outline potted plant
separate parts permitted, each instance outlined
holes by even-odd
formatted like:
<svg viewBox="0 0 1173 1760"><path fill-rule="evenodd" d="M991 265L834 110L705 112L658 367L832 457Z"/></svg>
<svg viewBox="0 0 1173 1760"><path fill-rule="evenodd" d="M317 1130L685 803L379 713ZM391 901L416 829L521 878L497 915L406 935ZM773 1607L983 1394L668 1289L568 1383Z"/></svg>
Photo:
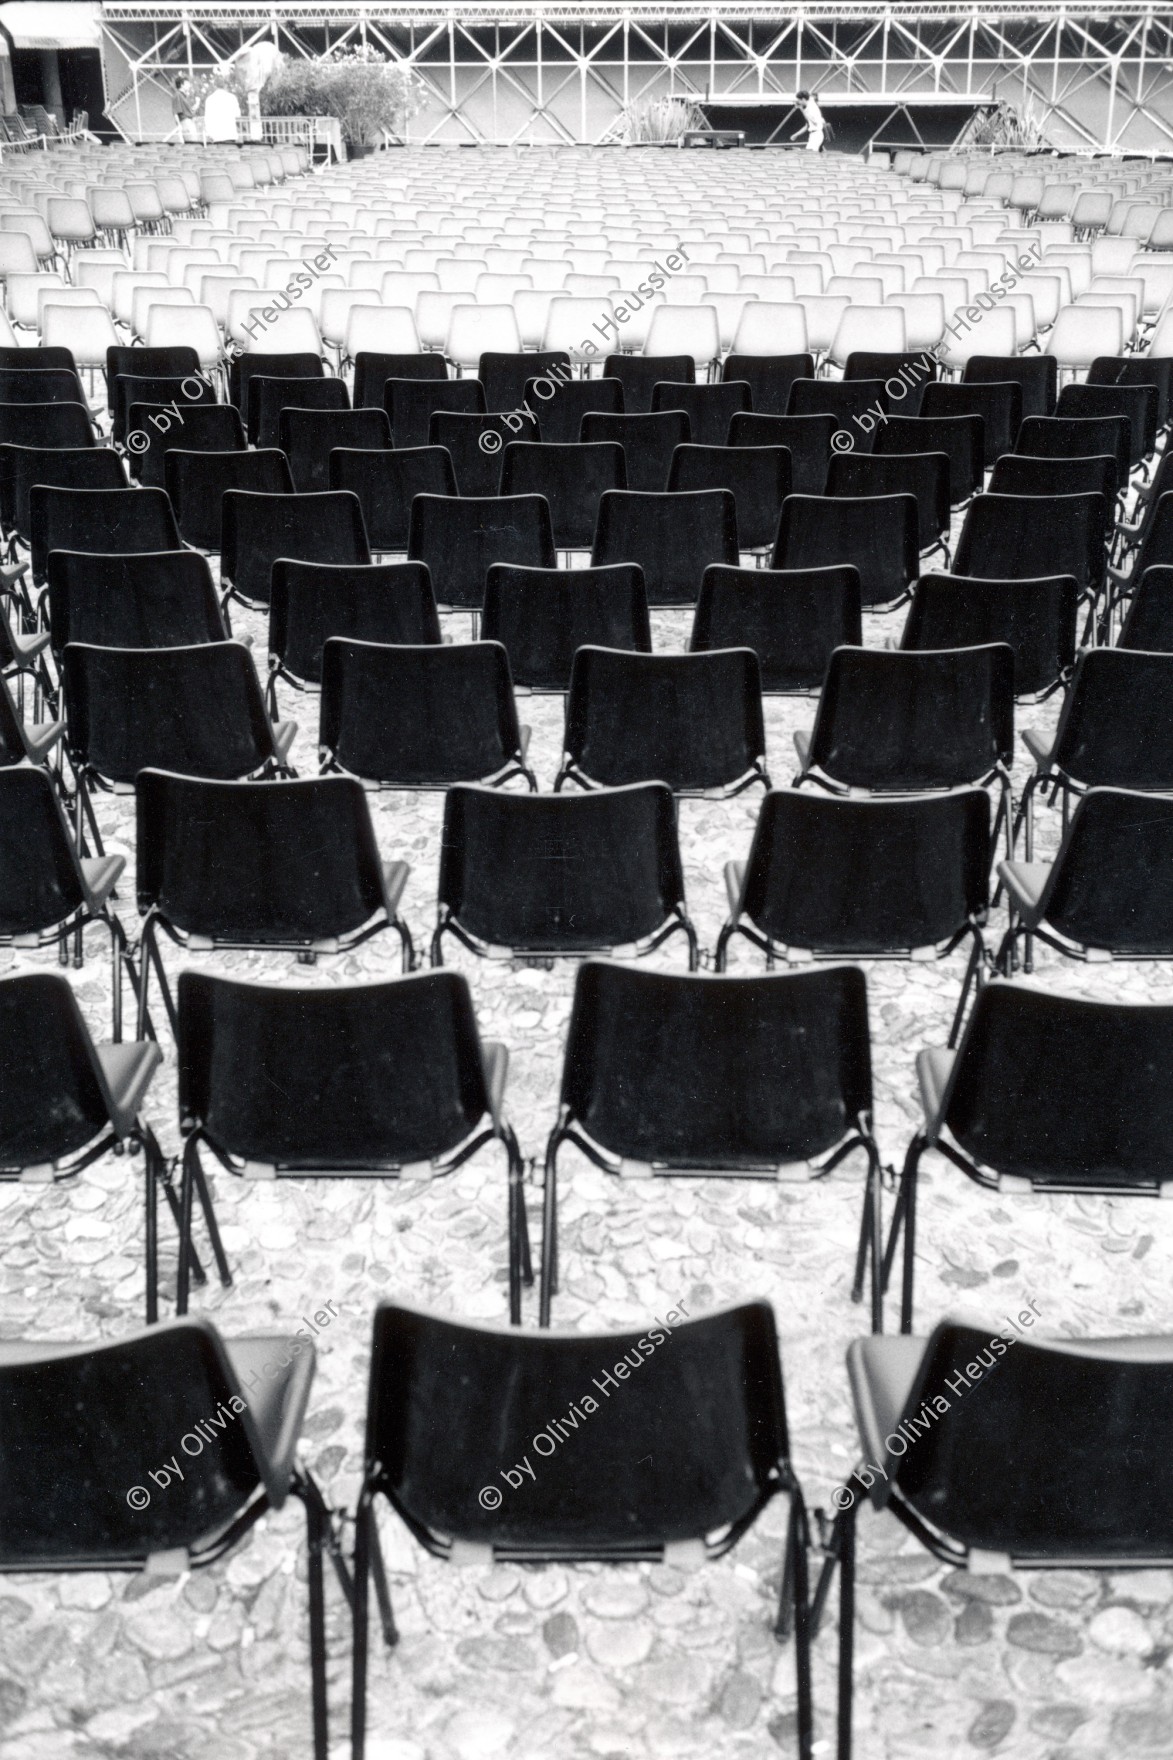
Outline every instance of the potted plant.
<svg viewBox="0 0 1173 1760"><path fill-rule="evenodd" d="M351 153L358 157L375 149L389 138L402 140L407 121L422 107L426 91L421 80L407 67L392 61L367 45L334 50L319 61L283 58L261 91L261 109L266 115L330 116L338 120Z"/></svg>
<svg viewBox="0 0 1173 1760"><path fill-rule="evenodd" d="M687 131L706 128L707 124L703 111L691 100L678 96L640 97L626 105L623 112L623 145L677 145Z"/></svg>

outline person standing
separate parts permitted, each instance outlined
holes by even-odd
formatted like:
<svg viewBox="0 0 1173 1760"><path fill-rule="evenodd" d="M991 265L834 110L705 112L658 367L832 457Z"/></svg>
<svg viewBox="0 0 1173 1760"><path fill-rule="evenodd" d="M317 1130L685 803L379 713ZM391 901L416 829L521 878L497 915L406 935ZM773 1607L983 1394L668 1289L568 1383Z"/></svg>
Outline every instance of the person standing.
<svg viewBox="0 0 1173 1760"><path fill-rule="evenodd" d="M179 138L183 141L192 141L196 139L194 99L190 80L184 76L177 79L172 94L172 99Z"/></svg>
<svg viewBox="0 0 1173 1760"><path fill-rule="evenodd" d="M806 151L819 152L823 150L826 131L825 119L814 95L806 90L800 90L796 95L796 101L801 110L807 134ZM798 138L799 130L793 138Z"/></svg>
<svg viewBox="0 0 1173 1760"><path fill-rule="evenodd" d="M225 85L217 85L209 92L204 104L204 140L209 143L238 142L240 138L241 106L235 92Z"/></svg>

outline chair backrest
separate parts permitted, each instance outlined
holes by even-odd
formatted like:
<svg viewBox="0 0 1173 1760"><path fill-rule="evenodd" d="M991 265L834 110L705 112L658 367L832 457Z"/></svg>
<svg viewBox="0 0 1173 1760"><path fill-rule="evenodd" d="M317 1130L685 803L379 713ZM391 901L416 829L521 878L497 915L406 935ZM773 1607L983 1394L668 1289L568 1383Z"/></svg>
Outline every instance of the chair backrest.
<svg viewBox="0 0 1173 1760"><path fill-rule="evenodd" d="M187 775L234 780L250 776L275 760L273 737L250 652L236 640L176 648L118 649L71 643L62 654L62 678L70 749L79 764L110 782L132 784L141 768L154 767Z"/></svg>
<svg viewBox="0 0 1173 1760"><path fill-rule="evenodd" d="M890 604L902 599L918 571L919 553L917 502L911 493L861 497L790 495L783 504L770 565L774 569L801 569L852 564L859 572L863 605Z"/></svg>
<svg viewBox="0 0 1173 1760"><path fill-rule="evenodd" d="M962 1151L995 1173L1068 1189L1157 1188L1173 1181L1173 1093L1164 1075L1173 1052L1173 1006L1092 1000L1045 992L1026 983L995 981L982 988L967 1024L942 1097L939 1116Z"/></svg>
<svg viewBox="0 0 1173 1760"><path fill-rule="evenodd" d="M606 787L659 778L676 791L696 792L733 787L761 772L766 754L759 665L753 650L742 648L685 654L655 655L583 645L574 656L566 708L565 757L578 774Z"/></svg>
<svg viewBox="0 0 1173 1760"><path fill-rule="evenodd" d="M450 455L444 447L379 448L370 451L336 447L330 454L330 489L353 492L359 499L372 552L406 551L411 504L416 495L456 496L457 486Z"/></svg>
<svg viewBox="0 0 1173 1760"><path fill-rule="evenodd" d="M1115 458L1118 484L1127 481L1130 468L1131 433L1128 417L1121 415L1098 417L1029 417L1024 420L1019 430L1014 452L1037 458L1082 458L1109 455Z"/></svg>
<svg viewBox="0 0 1173 1760"><path fill-rule="evenodd" d="M48 403L0 406L0 443L46 448L75 448L96 445L96 439L88 410L83 404L74 402Z"/></svg>
<svg viewBox="0 0 1173 1760"><path fill-rule="evenodd" d="M967 512L955 553L954 570L960 574L991 579L1028 578L1057 573L1073 574L1081 590L1098 589L1104 581L1106 563L1105 540L1110 527L1108 509L1102 496L1094 494L1016 495L987 493L976 497Z"/></svg>
<svg viewBox="0 0 1173 1760"><path fill-rule="evenodd" d="M0 767L0 936L35 936L62 923L85 904L86 892L68 829L49 774L43 766L17 762ZM0 1147L0 1166L5 1165Z"/></svg>
<svg viewBox="0 0 1173 1760"><path fill-rule="evenodd" d="M1135 1338L1034 1342L951 1321L940 1324L927 1342L901 1418L915 1423L917 1445L884 1460L883 1469L899 1500L950 1541L982 1552L1006 1555L1025 1566L1059 1561L1101 1569L1168 1558L1173 1545L1165 1491L1172 1490L1168 1453L1173 1435L1173 1366L1165 1339ZM972 1387L979 1397L945 1400L947 1409L934 1415L933 1394L956 1385ZM857 1385L856 1363L868 1350L862 1340L848 1356ZM1152 1489L1152 1498L1137 1499L1137 1481Z"/></svg>
<svg viewBox="0 0 1173 1760"><path fill-rule="evenodd" d="M660 382L653 387L651 413L669 409L685 410L689 418L691 440L698 444L716 447L725 445L730 420L737 412L752 409L751 385L728 377L724 382L703 384Z"/></svg>
<svg viewBox="0 0 1173 1760"><path fill-rule="evenodd" d="M574 654L584 645L651 653L651 635L642 569L634 563L570 571L496 564L488 570L481 626L482 638L500 642L507 650L514 683L534 690L562 692L568 690Z"/></svg>
<svg viewBox="0 0 1173 1760"><path fill-rule="evenodd" d="M714 561L736 566L740 559L735 500L730 490L715 489L661 494L615 491L605 493L600 499L598 521L591 559L593 567L632 561L642 566L649 605L694 604L705 566Z"/></svg>
<svg viewBox="0 0 1173 1760"><path fill-rule="evenodd" d="M496 561L551 568L557 565L549 506L543 496L528 495L450 498L417 493L410 507L408 557L428 564L438 605L479 610L483 602L486 573Z"/></svg>
<svg viewBox="0 0 1173 1760"><path fill-rule="evenodd" d="M930 382L924 389L918 414L928 417L975 415L982 417L984 446L983 467L989 470L1002 453L1013 450L1022 417L1022 386L1015 381L999 381L991 383L972 382L962 383Z"/></svg>
<svg viewBox="0 0 1173 1760"><path fill-rule="evenodd" d="M279 559L272 567L269 630L269 653L292 678L313 684L321 680L323 646L330 637L348 637L360 642L400 644L437 643L442 639L427 569L420 563L353 565Z"/></svg>
<svg viewBox="0 0 1173 1760"><path fill-rule="evenodd" d="M98 647L178 647L228 639L207 559L189 550L103 555L56 550L49 557L48 572L50 627L54 651L59 656L71 641Z"/></svg>
<svg viewBox="0 0 1173 1760"><path fill-rule="evenodd" d="M1079 589L1073 575L1004 580L976 579L953 574L930 574L919 578L900 644L906 650L936 650L1006 643L1013 649L1015 693L1020 697L1048 691L1074 665Z"/></svg>
<svg viewBox="0 0 1173 1760"><path fill-rule="evenodd" d="M385 381L383 405L389 419L396 447L421 447L429 444L429 429L432 416L437 411L485 413L484 393L479 380L471 379L433 381L410 378L390 378Z"/></svg>
<svg viewBox="0 0 1173 1760"><path fill-rule="evenodd" d="M858 569L851 565L803 570L781 571L712 565L704 571L689 644L690 652L742 647L752 649L758 656L762 689L766 692L817 691L821 686L831 654L840 645L862 643L861 601Z"/></svg>
<svg viewBox="0 0 1173 1760"><path fill-rule="evenodd" d="M1039 458L1017 453L1004 455L997 461L989 483L989 493L1016 496L1037 496L1045 499L1058 496L1088 494L1098 495L1103 501L1106 519L1111 522L1119 480L1117 461L1113 455L1081 457Z"/></svg>
<svg viewBox="0 0 1173 1760"><path fill-rule="evenodd" d="M37 483L59 488L124 488L128 486L122 458L112 449L94 446L65 449L4 445L0 446L0 516L5 526L28 544L31 538L30 489Z"/></svg>
<svg viewBox="0 0 1173 1760"><path fill-rule="evenodd" d="M476 943L535 952L604 951L636 944L658 933L683 903L683 883L672 795L666 784L651 781L617 789L550 795L523 795L463 784L449 789L445 803L438 898L442 919L451 920Z"/></svg>
<svg viewBox="0 0 1173 1760"><path fill-rule="evenodd" d="M1021 418L1054 415L1057 396L1057 363L1053 355L1009 356L993 356L973 355L966 361L961 381L968 384L1017 383L1022 391Z"/></svg>
<svg viewBox="0 0 1173 1760"><path fill-rule="evenodd" d="M537 414L542 440L562 444L579 442L583 417L589 413L616 415L624 413L625 405L623 386L614 376L593 379L559 381L553 395L546 395L543 378L526 379L524 403Z"/></svg>
<svg viewBox="0 0 1173 1760"><path fill-rule="evenodd" d="M229 400L241 410L251 424L251 411L249 397L249 386L253 377L325 377L325 364L316 352L288 353L275 353L256 350L234 355L229 364Z"/></svg>
<svg viewBox="0 0 1173 1760"><path fill-rule="evenodd" d="M559 385L564 377L569 377L570 361L566 351L532 352L481 351L477 365L477 376L483 388L486 410L491 411L512 411L526 403L536 413L543 401L557 395ZM528 387L532 383L542 385L542 396L530 395Z"/></svg>
<svg viewBox="0 0 1173 1760"><path fill-rule="evenodd" d="M1066 385L1060 392L1056 412L1060 417L1099 417L1123 415L1129 419L1131 439L1130 464L1137 465L1152 453L1156 446L1159 393L1156 383L1102 385L1083 383Z"/></svg>
<svg viewBox="0 0 1173 1760"><path fill-rule="evenodd" d="M1173 872L1173 800L1130 790L1097 787L1089 790L1078 803L1039 902L1040 917L1079 947L1106 949L1120 955L1167 956L1173 952L1173 891L1165 877Z"/></svg>
<svg viewBox="0 0 1173 1760"><path fill-rule="evenodd" d="M1117 641L1117 647L1152 652L1173 653L1173 565L1156 565L1145 569L1131 595L1128 611Z"/></svg>
<svg viewBox="0 0 1173 1760"><path fill-rule="evenodd" d="M180 549L180 539L170 501L161 489L70 489L33 484L29 491L32 571L37 582L46 580L48 554L56 548L105 554Z"/></svg>
<svg viewBox="0 0 1173 1760"><path fill-rule="evenodd" d="M646 1333L569 1333L463 1324L387 1302L376 1311L366 1446L373 1491L384 1493L417 1538L436 1551L448 1551L447 1539L521 1549L530 1556L572 1558L662 1558L664 1545L722 1535L709 1548L717 1553L733 1543L787 1479L787 1432L774 1315L760 1300L681 1321L678 1310ZM466 1493L473 1462L484 1464L486 1480L502 1479L555 1412L577 1431L569 1448L552 1447L525 1498L506 1498L495 1514ZM639 1394L592 1424L605 1402L587 1391L603 1370L615 1383L612 1365L641 1378ZM497 1454L485 1456L487 1435L501 1438Z"/></svg>
<svg viewBox="0 0 1173 1760"><path fill-rule="evenodd" d="M1080 655L1060 717L1051 758L1052 765L1086 786L1105 786L1173 793L1173 655L1103 647Z"/></svg>
<svg viewBox="0 0 1173 1760"><path fill-rule="evenodd" d="M278 449L204 452L173 448L164 455L164 481L184 541L202 550L217 552L221 546L223 497L229 490L269 495L291 495L294 488L286 455Z"/></svg>
<svg viewBox="0 0 1173 1760"><path fill-rule="evenodd" d="M358 931L383 908L379 853L364 792L354 779L333 777L261 782L208 780L147 768L136 777L137 900L140 912L157 911L178 931L225 943L320 943Z"/></svg>
<svg viewBox="0 0 1173 1760"><path fill-rule="evenodd" d="M950 943L969 925L983 917L989 902L991 805L987 790L974 787L944 794L853 800L826 797L814 790L771 791L763 800L737 909L777 946L847 956L863 956L925 949Z"/></svg>
<svg viewBox="0 0 1173 1760"><path fill-rule="evenodd" d="M248 401L249 441L259 447L272 447L280 445L280 418L285 409L321 411L348 411L351 405L344 381L334 377L285 377L277 375L257 375L250 380Z"/></svg>
<svg viewBox="0 0 1173 1760"><path fill-rule="evenodd" d="M279 1509L289 1489L288 1466L280 1482L229 1356L211 1323L184 1319L161 1323L112 1343L9 1343L0 1359L0 1392L6 1416L0 1459L3 1483L0 1562L5 1570L118 1569L164 1552L195 1551L239 1517L263 1483L271 1506ZM169 1459L196 1412L209 1417L208 1435L163 1498L156 1496L140 1509L110 1491L143 1475L143 1462ZM47 1498L32 1466L39 1459L51 1473L56 1495ZM22 1000L52 1027L57 1023L42 1001L26 991ZM58 984L67 992L65 979L7 979L3 984ZM59 1422L64 1411L72 1415L69 1427Z"/></svg>
<svg viewBox="0 0 1173 1760"><path fill-rule="evenodd" d="M84 406L86 401L77 373L64 369L9 369L0 370L0 404L11 405L61 403L76 403Z"/></svg>
<svg viewBox="0 0 1173 1760"><path fill-rule="evenodd" d="M682 410L671 409L655 413L620 414L586 413L582 418L579 439L587 443L618 443L624 448L626 480L632 490L644 492L662 492L666 486L674 448L692 439L689 416Z"/></svg>
<svg viewBox="0 0 1173 1760"><path fill-rule="evenodd" d="M917 506L918 549L923 550L936 545L950 531L949 456L941 452L918 451L906 454L887 452L878 454L848 453L832 455L825 493L829 496L868 497L896 494L912 494Z"/></svg>
<svg viewBox="0 0 1173 1760"><path fill-rule="evenodd" d="M916 652L839 648L831 657L811 739L809 765L848 786L895 792L910 792L975 783L1012 762L1014 721L1013 652L1005 643L972 648Z"/></svg>
<svg viewBox="0 0 1173 1760"><path fill-rule="evenodd" d="M783 447L683 444L674 450L667 485L669 493L725 489L734 495L739 546L743 550L763 549L773 543L782 504L792 487L790 453Z"/></svg>
<svg viewBox="0 0 1173 1760"><path fill-rule="evenodd" d="M299 493L322 492L330 489L329 454L334 447L343 446L368 450L391 446L391 429L385 412L377 409L306 410L296 408L285 408L279 418L279 446L287 457L294 487Z"/></svg>
<svg viewBox="0 0 1173 1760"><path fill-rule="evenodd" d="M310 495L289 493L256 493L229 489L222 495L221 575L243 601L267 605L269 601L271 569L277 558L356 564L368 564L371 559L358 498L352 494L334 491Z"/></svg>
<svg viewBox="0 0 1173 1760"><path fill-rule="evenodd" d="M490 1107L472 1001L465 977L449 971L430 971L382 983L306 988L240 983L188 970L180 975L177 1000L180 1108L219 1150L259 1162L315 1170L410 1166L443 1155L467 1138Z"/></svg>
<svg viewBox="0 0 1173 1760"><path fill-rule="evenodd" d="M647 357L625 354L610 354L604 361L604 375L618 379L624 387L624 411L629 415L650 413L652 393L657 382L693 383L696 377L695 362L690 353L675 353Z"/></svg>
<svg viewBox="0 0 1173 1760"><path fill-rule="evenodd" d="M443 357L437 354L411 354L364 350L358 353L354 362L353 407L384 407L384 385L389 378L414 378L435 381L447 381L447 369Z"/></svg>

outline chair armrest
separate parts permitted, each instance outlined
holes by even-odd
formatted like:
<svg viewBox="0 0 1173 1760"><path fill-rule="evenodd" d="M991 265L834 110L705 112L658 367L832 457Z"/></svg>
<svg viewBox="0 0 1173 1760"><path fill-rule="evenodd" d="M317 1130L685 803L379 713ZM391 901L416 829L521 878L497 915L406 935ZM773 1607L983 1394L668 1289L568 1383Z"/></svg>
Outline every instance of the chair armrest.
<svg viewBox="0 0 1173 1760"><path fill-rule="evenodd" d="M6 587L23 578L28 572L30 562L26 561L10 568L0 568L0 586Z"/></svg>
<svg viewBox="0 0 1173 1760"><path fill-rule="evenodd" d="M725 864L724 875L731 914L737 914L747 864L743 862L731 861Z"/></svg>
<svg viewBox="0 0 1173 1760"><path fill-rule="evenodd" d="M810 731L797 730L793 734L794 743L800 762L804 769L808 765L812 736Z"/></svg>
<svg viewBox="0 0 1173 1760"><path fill-rule="evenodd" d="M154 1041L128 1041L117 1044L97 1044L95 1050L105 1087L112 1123L121 1138L128 1135L154 1073L162 1060L161 1050Z"/></svg>
<svg viewBox="0 0 1173 1760"><path fill-rule="evenodd" d="M509 1060L509 1054L506 1046L498 1042L483 1042L481 1049L489 1107L494 1124L500 1129L502 1121L503 1100Z"/></svg>
<svg viewBox="0 0 1173 1760"><path fill-rule="evenodd" d="M14 652L22 659L31 659L40 654L50 643L50 633L47 629L30 635L9 631Z"/></svg>
<svg viewBox="0 0 1173 1760"><path fill-rule="evenodd" d="M1052 870L1052 864L1044 862L1003 861L998 866L998 876L1006 888L1012 902L1030 926L1038 917L1038 906Z"/></svg>
<svg viewBox="0 0 1173 1760"><path fill-rule="evenodd" d="M395 919L398 913L398 907L410 873L410 865L400 860L381 864L381 877L385 909L389 918Z"/></svg>
<svg viewBox="0 0 1173 1760"><path fill-rule="evenodd" d="M942 1102L956 1054L948 1049L925 1049L917 1055L916 1066L926 1130L931 1139L935 1136L939 1122Z"/></svg>
<svg viewBox="0 0 1173 1760"><path fill-rule="evenodd" d="M281 721L272 723L272 733L275 752L279 762L285 763L298 729L298 723L291 721Z"/></svg>
<svg viewBox="0 0 1173 1760"><path fill-rule="evenodd" d="M126 858L119 855L108 855L101 857L80 859L83 881L89 896L90 908L98 912L103 908L126 867Z"/></svg>
<svg viewBox="0 0 1173 1760"><path fill-rule="evenodd" d="M1024 744L1037 765L1042 766L1046 764L1052 749L1052 742L1040 733L1032 729L1022 729L1021 736Z"/></svg>

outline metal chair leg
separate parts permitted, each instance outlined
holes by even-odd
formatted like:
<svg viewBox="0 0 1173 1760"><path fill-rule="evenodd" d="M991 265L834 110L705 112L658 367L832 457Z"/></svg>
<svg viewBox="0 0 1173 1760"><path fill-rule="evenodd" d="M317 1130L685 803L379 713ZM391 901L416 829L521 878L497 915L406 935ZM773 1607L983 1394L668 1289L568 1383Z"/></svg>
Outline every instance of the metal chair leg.
<svg viewBox="0 0 1173 1760"><path fill-rule="evenodd" d="M354 1591L352 1658L351 1760L365 1760L366 1708L369 1609L368 1596L371 1561L370 1554L370 1537L374 1518L370 1493L364 1486L358 1502L353 1569Z"/></svg>
<svg viewBox="0 0 1173 1760"><path fill-rule="evenodd" d="M854 1603L855 1543L855 1501L840 1514L839 1561L840 1589L838 1680L838 1729L837 1760L851 1760L852 1748Z"/></svg>

